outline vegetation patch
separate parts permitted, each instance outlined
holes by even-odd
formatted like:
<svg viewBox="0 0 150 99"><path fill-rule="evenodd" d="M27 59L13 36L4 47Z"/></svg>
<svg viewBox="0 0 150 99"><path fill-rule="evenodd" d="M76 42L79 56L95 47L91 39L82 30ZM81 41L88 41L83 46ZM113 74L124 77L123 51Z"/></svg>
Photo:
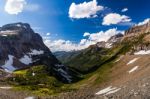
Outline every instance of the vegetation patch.
<svg viewBox="0 0 150 99"><path fill-rule="evenodd" d="M49 75L49 74L46 69L46 66L42 66L42 65L40 66L34 66L28 69L24 70L19 70L14 72L12 77L10 77L6 80L11 84L14 85L14 89L19 91L20 90L25 90L30 92L39 96L49 95L53 95L63 92L68 92L76 89L70 89L69 87L65 87L63 83L59 81L54 77Z"/></svg>

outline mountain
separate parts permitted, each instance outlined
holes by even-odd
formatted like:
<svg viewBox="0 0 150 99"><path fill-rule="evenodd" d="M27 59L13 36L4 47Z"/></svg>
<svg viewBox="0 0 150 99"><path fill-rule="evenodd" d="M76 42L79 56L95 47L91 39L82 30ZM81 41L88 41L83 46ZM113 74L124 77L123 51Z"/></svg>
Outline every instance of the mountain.
<svg viewBox="0 0 150 99"><path fill-rule="evenodd" d="M62 81L67 82L72 82L72 78L71 74L67 68L59 61L57 59L51 52L48 47L44 45L42 38L39 34L34 32L31 28L29 24L25 23L11 23L13 24L8 24L1 27L0 30L0 68L6 71L7 72L12 72L19 69L27 68L31 66L38 65L45 65L48 67L49 73Z"/></svg>
<svg viewBox="0 0 150 99"><path fill-rule="evenodd" d="M52 53L55 55L53 56L57 56L55 57L63 63L67 63L66 62L74 57L75 57L80 53L83 51L81 50L77 51L68 51L70 52L63 51L59 51Z"/></svg>
<svg viewBox="0 0 150 99"><path fill-rule="evenodd" d="M47 55L37 55L32 58L33 60L40 57L40 60L35 62L31 63L31 65L37 65L39 66L34 66L29 69L18 70L13 72L13 75L15 75L15 81L13 76L6 80L7 81L12 83L16 86L19 87L19 92L9 90L13 95L9 94L8 95L4 89L1 96L3 97L10 96L10 99L17 99L13 96L19 96L23 99L28 96L24 95L26 94L16 95L21 91L20 89L27 89L36 94L29 96L34 96L38 98L62 99L149 99L150 93L150 72L149 74L150 68L150 61L149 63L150 55L150 38L149 23L144 25L131 27L129 30L125 31L125 35L119 34L115 35L111 37L108 41L104 42L99 42L96 44L92 45L85 49L81 51L73 52L58 52L54 53L58 58L62 59L63 65L54 57L50 51L47 52L51 55L47 59ZM62 74L63 71L67 76L71 76L70 80L75 80L74 75L80 75L83 80L79 80L75 83L64 84L59 82L55 77L61 80L66 77L63 76L57 76ZM4 67L2 66L0 70L0 74L8 75L1 70ZM51 66L48 60L53 60L52 59L57 61L51 61ZM39 65L39 64L43 64L47 66L47 67ZM53 77L47 74L53 73ZM65 61L61 58L66 57ZM59 62L59 65L54 65ZM3 35L2 37L8 37ZM57 95L56 93L62 93ZM143 27L145 27L143 31ZM16 58L15 54L13 54ZM58 78L62 77L62 79ZM26 53L32 53L31 52Z"/></svg>
<svg viewBox="0 0 150 99"><path fill-rule="evenodd" d="M77 99L149 99L150 95L150 72L149 74L150 68L150 60L149 62L150 56L150 21L149 23L139 26L135 26L126 31L124 35L120 37L121 36L114 36L112 37L106 42L100 42L85 49L78 55L66 63L69 66L75 69L84 75L84 80L82 80L78 82L74 85L69 85L71 86L79 88L78 91L72 92L71 92L67 94L60 95L57 99L65 98L66 99L71 99L75 97ZM115 43L111 42L112 43L112 47L107 47L105 46L108 41L110 43L109 41L116 41Z"/></svg>
<svg viewBox="0 0 150 99"><path fill-rule="evenodd" d="M120 46L117 46L120 41L121 43L121 40L123 36L123 34L119 34L121 33L117 34L113 36L106 42L102 41L97 43L94 45L92 45L87 48L77 52L68 52L67 55L72 57L67 58L65 61L60 58L59 56L63 57L61 58L65 57L66 54L62 54L60 53L58 57L58 54L55 54L57 58L61 60L63 63L71 68L72 68L81 73L88 73L94 71L98 68L100 67L98 66L108 61L112 58L118 53L121 48Z"/></svg>
<svg viewBox="0 0 150 99"><path fill-rule="evenodd" d="M150 33L149 35L150 29L150 22L147 22L149 23L140 26L136 26L129 28L131 29L126 30L124 35L119 33L113 36L107 41L105 42L103 41L91 46L83 50L76 56L64 62L64 64L65 64L70 67L73 68L82 73L87 73L91 72L95 70L100 66L105 63L113 59L121 53L122 54L134 54L134 53L142 50L143 51L150 50Z"/></svg>

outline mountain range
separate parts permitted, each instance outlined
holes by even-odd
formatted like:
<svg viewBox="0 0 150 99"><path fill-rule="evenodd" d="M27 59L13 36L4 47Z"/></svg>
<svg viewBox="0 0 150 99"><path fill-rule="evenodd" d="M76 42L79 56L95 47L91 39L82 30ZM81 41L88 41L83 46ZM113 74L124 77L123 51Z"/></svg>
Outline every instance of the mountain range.
<svg viewBox="0 0 150 99"><path fill-rule="evenodd" d="M17 87L18 88L25 89L29 90L42 99L46 98L38 95L43 94L48 95L47 99L112 99L149 99L150 95L150 88L149 84L150 80L150 72L149 74L150 66L149 57L150 51L150 22L143 25L138 25L134 26L127 30L126 30L124 34L117 34L113 36L107 41L97 42L96 44L92 45L85 49L77 51L67 52L58 52L52 53L48 47L46 47L40 35L32 30L29 24L25 23L17 23L9 24L5 25L0 28L0 64L1 72L0 80L7 83ZM11 99L15 99L13 95ZM60 93L56 96L55 95L56 93ZM20 96L24 98L24 95Z"/></svg>

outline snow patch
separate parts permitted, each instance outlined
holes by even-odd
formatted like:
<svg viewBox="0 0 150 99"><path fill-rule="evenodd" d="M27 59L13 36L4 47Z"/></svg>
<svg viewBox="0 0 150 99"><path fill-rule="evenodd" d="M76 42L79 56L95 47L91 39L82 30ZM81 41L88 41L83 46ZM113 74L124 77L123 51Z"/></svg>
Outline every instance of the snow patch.
<svg viewBox="0 0 150 99"><path fill-rule="evenodd" d="M29 65L31 62L32 64L32 55L39 55L44 54L44 51L40 50L38 50L32 49L31 52L27 53L27 55L24 55L20 60L20 62L25 63L23 64ZM34 62L39 61L37 60L39 59L33 61Z"/></svg>
<svg viewBox="0 0 150 99"><path fill-rule="evenodd" d="M9 90L7 89L12 89L12 87L0 87L0 89L4 89Z"/></svg>
<svg viewBox="0 0 150 99"><path fill-rule="evenodd" d="M35 99L35 97L31 96L27 97L23 99Z"/></svg>
<svg viewBox="0 0 150 99"><path fill-rule="evenodd" d="M71 79L72 77L68 75L69 74L62 69L58 69L58 72L60 72L62 76L66 78L69 83L71 83L72 80Z"/></svg>
<svg viewBox="0 0 150 99"><path fill-rule="evenodd" d="M5 60L5 64L1 67L4 68L6 72L11 72L17 69L13 66L13 60L14 56L10 55L8 55L8 59L9 58L6 62Z"/></svg>
<svg viewBox="0 0 150 99"><path fill-rule="evenodd" d="M112 48L112 43L106 43L105 46L105 48Z"/></svg>
<svg viewBox="0 0 150 99"><path fill-rule="evenodd" d="M34 50L36 49L32 50L31 51L31 52L27 54L34 55L39 55L44 54L44 51L40 50Z"/></svg>
<svg viewBox="0 0 150 99"><path fill-rule="evenodd" d="M20 62L25 64L28 65L31 63L32 63L32 57L31 59L28 55L24 55L21 59L19 59Z"/></svg>
<svg viewBox="0 0 150 99"><path fill-rule="evenodd" d="M0 31L0 33L10 33L15 31L10 30L6 30L4 31Z"/></svg>
<svg viewBox="0 0 150 99"><path fill-rule="evenodd" d="M114 63L119 62L123 57L124 56L120 56Z"/></svg>
<svg viewBox="0 0 150 99"><path fill-rule="evenodd" d="M18 24L15 26L20 27L21 27L21 24Z"/></svg>
<svg viewBox="0 0 150 99"><path fill-rule="evenodd" d="M127 72L131 73L138 69L139 66L136 66L129 71Z"/></svg>
<svg viewBox="0 0 150 99"><path fill-rule="evenodd" d="M95 94L97 95L108 95L116 92L120 90L122 88L119 88L110 86L102 90L100 90L100 91Z"/></svg>
<svg viewBox="0 0 150 99"><path fill-rule="evenodd" d="M66 79L70 84L72 80L71 79L72 77L68 75L68 73L61 68L57 69L54 70L58 71L65 79L66 77ZM62 66L61 64L60 66Z"/></svg>
<svg viewBox="0 0 150 99"><path fill-rule="evenodd" d="M62 76L66 78L69 83L71 83L72 80L71 79L72 77L67 74L68 75L61 73Z"/></svg>
<svg viewBox="0 0 150 99"><path fill-rule="evenodd" d="M62 73L66 75L67 75L67 72L66 72L62 69L61 68L57 70L57 71Z"/></svg>
<svg viewBox="0 0 150 99"><path fill-rule="evenodd" d="M139 59L140 58L135 58L131 60L126 64L128 65L133 63Z"/></svg>
<svg viewBox="0 0 150 99"><path fill-rule="evenodd" d="M134 55L143 55L150 54L150 50L145 51L147 50L140 50L142 51L135 52Z"/></svg>
<svg viewBox="0 0 150 99"><path fill-rule="evenodd" d="M107 95L115 93L119 91L120 90L122 89L120 88L116 88L116 89L111 91L106 94Z"/></svg>
<svg viewBox="0 0 150 99"><path fill-rule="evenodd" d="M7 37L7 35L2 35L3 37Z"/></svg>
<svg viewBox="0 0 150 99"><path fill-rule="evenodd" d="M28 28L26 26L22 26L26 29Z"/></svg>

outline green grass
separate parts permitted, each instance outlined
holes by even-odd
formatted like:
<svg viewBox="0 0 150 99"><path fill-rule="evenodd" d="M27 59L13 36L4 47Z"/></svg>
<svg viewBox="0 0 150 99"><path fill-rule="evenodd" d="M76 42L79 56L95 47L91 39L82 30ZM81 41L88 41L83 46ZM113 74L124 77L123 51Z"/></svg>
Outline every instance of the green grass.
<svg viewBox="0 0 150 99"><path fill-rule="evenodd" d="M104 63L108 60L109 60L117 54L120 49L120 46L118 46L111 49L99 48L89 48L84 51L77 56L66 63L66 65L67 65L72 68L83 74L87 74L91 72L93 72L98 68Z"/></svg>
<svg viewBox="0 0 150 99"><path fill-rule="evenodd" d="M46 69L46 66L44 66L40 65L42 66L34 66L28 69L24 70L20 70L16 71L13 73L13 77L8 78L7 80L10 84L14 85L14 89L18 91L23 90L31 92L32 94L36 94L37 96L48 95L53 95L63 92L68 92L76 89L72 89L68 87L65 87L63 83L59 81L54 77L49 75L49 74ZM35 75L33 76L32 74L34 71Z"/></svg>
<svg viewBox="0 0 150 99"><path fill-rule="evenodd" d="M17 75L25 75L27 72L27 70L20 70L18 71L14 71L13 73Z"/></svg>

